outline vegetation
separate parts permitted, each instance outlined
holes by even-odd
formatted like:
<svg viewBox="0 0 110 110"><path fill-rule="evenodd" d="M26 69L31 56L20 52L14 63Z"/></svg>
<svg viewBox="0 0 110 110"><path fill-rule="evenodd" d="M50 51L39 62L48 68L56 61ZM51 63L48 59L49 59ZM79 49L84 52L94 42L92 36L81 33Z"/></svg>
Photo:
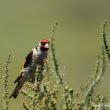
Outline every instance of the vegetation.
<svg viewBox="0 0 110 110"><path fill-rule="evenodd" d="M108 90L108 95L106 96L101 96L100 93L95 91L95 90L101 81L102 77L104 77L104 76L108 61L110 61L110 53L107 41L106 34L106 27L107 23L105 20L103 27L102 36L103 40L103 44L101 50L101 54L99 54L96 60L96 64L95 69L91 76L89 80L85 85L85 86L81 88L80 92L75 91L74 89L69 87L65 82L63 77L63 73L64 73L60 68L57 60L55 46L55 42L54 44L55 36L54 38L56 28L58 24L58 22L56 22L51 31L50 39L51 41L51 59L45 63L42 67L40 66L37 68L35 76L35 82L36 83L32 84L28 82L26 85L27 89L23 89L20 91L24 96L29 98L29 101L23 101L22 103L24 110L109 110L110 108L110 93ZM10 60L10 54L6 63L5 70L5 74L3 78L4 95L3 98L3 110L8 110L9 101L8 96L8 68ZM81 93L83 93L83 97L81 100Z"/></svg>

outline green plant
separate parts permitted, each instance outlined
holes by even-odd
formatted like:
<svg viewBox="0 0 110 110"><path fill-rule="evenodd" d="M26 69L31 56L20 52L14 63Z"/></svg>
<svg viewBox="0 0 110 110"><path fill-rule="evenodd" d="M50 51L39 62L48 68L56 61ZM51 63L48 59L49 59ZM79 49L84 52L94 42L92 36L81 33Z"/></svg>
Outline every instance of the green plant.
<svg viewBox="0 0 110 110"><path fill-rule="evenodd" d="M107 95L108 96L101 96L100 92L96 92L96 89L99 84L104 76L107 65L106 66L107 61L110 61L110 53L107 41L106 34L106 27L107 23L105 20L103 27L102 35L103 43L101 50L101 54L99 54L96 60L96 64L94 72L92 73L90 78L89 80L81 90L80 92L74 90L74 89L68 86L69 85L65 83L62 73L63 75L63 73L60 69L56 55L55 44L55 31L58 25L58 22L56 22L51 31L50 39L51 45L50 43L51 48L50 49L51 55L51 59L44 63L43 65L39 66L38 67L35 74L35 82L36 83L32 84L28 82L26 85L27 88L26 89L22 89L21 92L24 96L29 98L29 102L25 101L22 102L23 109L28 110L109 110L110 108L110 90ZM6 63L4 79L3 84L4 89L3 106L3 110L8 110L8 101L9 103L8 96L8 68L10 60L10 54ZM81 99L80 100L81 94L79 93L82 92L83 98ZM59 97L60 95L60 99Z"/></svg>
<svg viewBox="0 0 110 110"><path fill-rule="evenodd" d="M8 107L9 103L8 96L8 81L9 73L8 75L9 70L9 66L11 55L9 53L5 66L5 70L3 78L3 110L8 110L9 108Z"/></svg>

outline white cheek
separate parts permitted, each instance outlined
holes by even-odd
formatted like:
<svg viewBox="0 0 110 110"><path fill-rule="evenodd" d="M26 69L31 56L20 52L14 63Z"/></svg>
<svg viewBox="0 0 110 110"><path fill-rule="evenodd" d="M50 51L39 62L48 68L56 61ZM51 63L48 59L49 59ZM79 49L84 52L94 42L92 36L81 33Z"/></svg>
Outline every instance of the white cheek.
<svg viewBox="0 0 110 110"><path fill-rule="evenodd" d="M41 43L39 43L38 46L41 46Z"/></svg>

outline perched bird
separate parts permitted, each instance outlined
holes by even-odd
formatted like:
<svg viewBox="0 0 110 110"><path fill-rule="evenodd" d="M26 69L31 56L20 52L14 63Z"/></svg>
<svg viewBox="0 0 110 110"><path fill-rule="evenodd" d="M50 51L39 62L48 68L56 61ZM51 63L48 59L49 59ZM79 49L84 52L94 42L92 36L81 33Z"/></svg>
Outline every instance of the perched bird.
<svg viewBox="0 0 110 110"><path fill-rule="evenodd" d="M24 64L21 70L21 73L14 82L14 83L18 83L17 84L13 92L10 96L9 98L14 97L12 98L16 98L18 95L19 91L22 87L25 82L28 81L32 83L34 83L35 79L35 74L37 66L37 65L41 65L45 62L44 61L47 57L47 52L49 48L49 41L45 39L44 39L40 41L36 47L37 48L33 48L27 56L26 56Z"/></svg>

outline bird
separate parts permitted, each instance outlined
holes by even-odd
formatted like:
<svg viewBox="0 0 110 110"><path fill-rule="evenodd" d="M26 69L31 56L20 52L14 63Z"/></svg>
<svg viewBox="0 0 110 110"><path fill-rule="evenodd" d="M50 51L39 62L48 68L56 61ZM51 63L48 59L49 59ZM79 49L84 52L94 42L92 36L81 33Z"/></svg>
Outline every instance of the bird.
<svg viewBox="0 0 110 110"><path fill-rule="evenodd" d="M36 47L31 50L28 54L25 59L25 61L21 70L20 74L14 82L14 83L18 83L17 84L14 90L10 96L9 98L13 97L15 99L18 95L22 87L26 81L33 83L35 82L35 76L34 78L36 70L37 66L37 65L41 65L44 64L44 63L47 58L49 47L49 45L50 41L45 39L41 39L43 40L40 40Z"/></svg>

